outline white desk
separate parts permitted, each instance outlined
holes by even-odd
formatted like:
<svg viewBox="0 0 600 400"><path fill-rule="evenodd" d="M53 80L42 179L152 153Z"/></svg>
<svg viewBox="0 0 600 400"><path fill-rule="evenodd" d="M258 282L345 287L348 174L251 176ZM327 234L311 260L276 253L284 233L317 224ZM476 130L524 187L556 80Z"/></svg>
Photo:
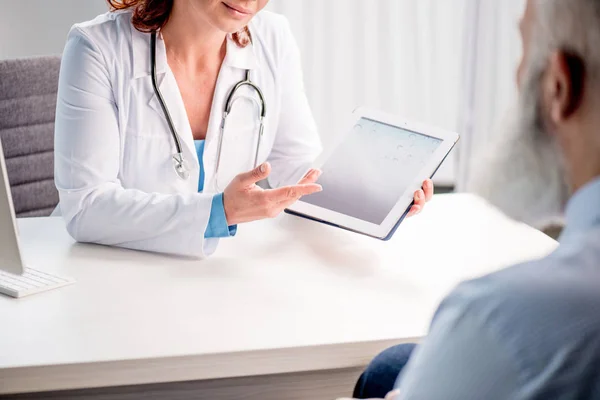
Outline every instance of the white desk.
<svg viewBox="0 0 600 400"><path fill-rule="evenodd" d="M32 267L75 277L76 285L18 300L0 296L0 394L171 382L267 376L292 376L276 374L304 374L316 371L352 371L352 380L377 352L393 344L417 340L426 334L428 323L439 301L458 281L488 273L506 265L547 254L556 247L556 242L529 227L508 220L481 200L469 195L437 195L422 215L405 221L391 242L381 242L286 215L274 220L242 226L236 238L223 241L216 255L205 262L76 243L68 236L60 219L47 218L19 220L24 254ZM349 393L333 389L323 397Z"/></svg>

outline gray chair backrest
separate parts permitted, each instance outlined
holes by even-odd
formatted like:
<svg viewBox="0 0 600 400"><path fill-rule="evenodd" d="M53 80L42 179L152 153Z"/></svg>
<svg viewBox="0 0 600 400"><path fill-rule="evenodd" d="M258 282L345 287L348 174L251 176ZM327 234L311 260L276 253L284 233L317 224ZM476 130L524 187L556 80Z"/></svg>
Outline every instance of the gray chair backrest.
<svg viewBox="0 0 600 400"><path fill-rule="evenodd" d="M58 80L60 64L60 57L42 57L28 59L0 61L0 140L2 140L8 175L16 213L18 217L48 216L58 203L58 194L54 182L54 126Z"/></svg>

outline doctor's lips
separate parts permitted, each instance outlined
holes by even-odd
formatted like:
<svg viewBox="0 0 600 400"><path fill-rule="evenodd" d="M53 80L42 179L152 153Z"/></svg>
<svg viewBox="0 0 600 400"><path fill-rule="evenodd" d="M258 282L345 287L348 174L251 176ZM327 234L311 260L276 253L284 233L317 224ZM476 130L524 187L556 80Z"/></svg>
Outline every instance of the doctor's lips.
<svg viewBox="0 0 600 400"><path fill-rule="evenodd" d="M225 2L221 3L226 6L231 12L235 13L239 16L241 17L250 16L254 13L253 12L244 8L240 6L237 6L231 5Z"/></svg>

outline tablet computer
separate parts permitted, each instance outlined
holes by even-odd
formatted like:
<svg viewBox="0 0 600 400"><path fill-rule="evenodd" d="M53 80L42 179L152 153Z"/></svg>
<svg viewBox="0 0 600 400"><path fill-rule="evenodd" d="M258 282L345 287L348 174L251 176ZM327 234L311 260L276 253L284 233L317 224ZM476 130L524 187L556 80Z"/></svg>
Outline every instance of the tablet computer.
<svg viewBox="0 0 600 400"><path fill-rule="evenodd" d="M433 176L459 139L458 134L374 110L361 108L354 111L346 131L328 153L322 155L314 166L324 171L319 181L323 188L322 192L304 197L287 209L287 213L310 219L383 240L389 240L412 206L415 191L421 187L424 180Z"/></svg>

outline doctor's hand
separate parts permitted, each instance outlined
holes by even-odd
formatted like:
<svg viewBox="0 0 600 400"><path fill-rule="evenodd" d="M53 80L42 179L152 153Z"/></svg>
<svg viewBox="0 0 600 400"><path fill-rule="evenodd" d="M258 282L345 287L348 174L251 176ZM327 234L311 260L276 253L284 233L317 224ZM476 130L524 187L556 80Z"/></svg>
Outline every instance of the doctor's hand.
<svg viewBox="0 0 600 400"><path fill-rule="evenodd" d="M273 218L280 214L283 210L294 203L303 196L322 191L322 187L315 183L321 174L319 170L310 170L298 184L275 189L265 190L259 187L256 183L267 178L271 171L270 163L264 163L253 170L236 176L225 190L223 198L225 213L228 225L234 225L269 218Z"/></svg>
<svg viewBox="0 0 600 400"><path fill-rule="evenodd" d="M431 179L426 179L423 183L422 189L416 191L414 195L414 203L409 212L408 216L410 217L420 213L425 206L426 202L430 201L433 196L434 191L434 187L433 183Z"/></svg>

